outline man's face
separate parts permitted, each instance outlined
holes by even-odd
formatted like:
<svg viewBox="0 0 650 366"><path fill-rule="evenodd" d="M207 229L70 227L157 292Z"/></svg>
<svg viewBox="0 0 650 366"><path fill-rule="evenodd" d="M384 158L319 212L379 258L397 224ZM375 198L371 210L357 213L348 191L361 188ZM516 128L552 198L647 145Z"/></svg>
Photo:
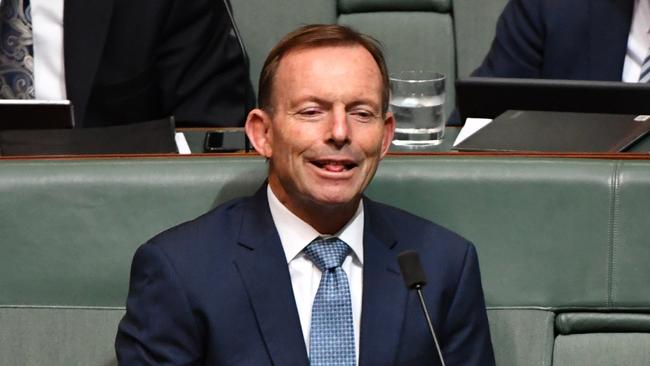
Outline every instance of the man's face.
<svg viewBox="0 0 650 366"><path fill-rule="evenodd" d="M394 121L390 114L383 118L381 112L382 81L379 69L371 54L362 47L357 45L308 48L290 52L281 59L274 81L273 105L264 148L257 150L270 159L269 183L273 191L286 206L300 217L301 210L319 208L356 208L362 192L371 180L381 159L386 153L393 137Z"/></svg>

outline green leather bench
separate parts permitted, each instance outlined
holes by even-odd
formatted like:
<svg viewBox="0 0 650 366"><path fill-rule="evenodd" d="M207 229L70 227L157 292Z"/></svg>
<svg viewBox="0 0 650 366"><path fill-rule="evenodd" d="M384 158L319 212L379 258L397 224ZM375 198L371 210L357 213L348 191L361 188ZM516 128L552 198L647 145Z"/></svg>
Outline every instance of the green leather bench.
<svg viewBox="0 0 650 366"><path fill-rule="evenodd" d="M479 65L487 52L495 33L496 20L508 0L288 0L230 0L237 25L250 58L251 77L256 91L259 73L268 52L281 37L301 25L313 23L335 23L347 25L373 36L383 44L389 70L433 70L448 75L446 111L447 115L454 109L455 95L453 84L457 76L467 76Z"/></svg>
<svg viewBox="0 0 650 366"><path fill-rule="evenodd" d="M650 160L608 160L432 156L428 157L393 157L385 159L367 193L371 197L412 211L457 231L477 244L494 346L499 366L558 365L650 365L650 164ZM228 199L252 193L265 178L265 163L259 158L180 157L176 158L69 160L0 160L0 365L114 366L113 340L126 297L130 262L136 247L157 232L198 215Z"/></svg>

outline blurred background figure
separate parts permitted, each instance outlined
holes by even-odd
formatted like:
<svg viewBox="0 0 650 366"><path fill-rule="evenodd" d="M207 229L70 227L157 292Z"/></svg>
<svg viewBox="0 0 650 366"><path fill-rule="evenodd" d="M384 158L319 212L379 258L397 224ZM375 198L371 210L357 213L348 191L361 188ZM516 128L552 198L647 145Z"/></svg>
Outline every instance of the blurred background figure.
<svg viewBox="0 0 650 366"><path fill-rule="evenodd" d="M70 99L74 107L76 126L84 127L118 125L162 118L173 115L180 126L242 126L248 110L254 106L254 95L250 84L246 56L233 23L227 1L195 0L191 1L169 0L0 0L0 99Z"/></svg>
<svg viewBox="0 0 650 366"><path fill-rule="evenodd" d="M612 1L608 0L510 0L500 17L492 46L483 62L474 72L475 76L587 80L622 81L628 82L647 81L643 72L650 45L650 2L635 0ZM650 59L646 67L650 67Z"/></svg>

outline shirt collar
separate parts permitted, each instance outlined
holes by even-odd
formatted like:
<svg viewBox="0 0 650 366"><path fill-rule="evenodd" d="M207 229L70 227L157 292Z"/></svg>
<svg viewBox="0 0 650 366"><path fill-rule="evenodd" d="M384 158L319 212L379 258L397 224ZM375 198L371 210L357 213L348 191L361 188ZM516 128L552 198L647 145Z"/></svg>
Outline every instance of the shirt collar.
<svg viewBox="0 0 650 366"><path fill-rule="evenodd" d="M270 187L270 185L267 185L267 196L272 218L281 241L286 258L288 263L300 255L303 249L316 238L320 236L331 237L328 235L322 235L312 227L294 214L281 203ZM345 242L351 249L354 257L361 265L363 262L363 242L364 214L363 203L361 200L355 213L348 223L337 233L333 236L337 237Z"/></svg>

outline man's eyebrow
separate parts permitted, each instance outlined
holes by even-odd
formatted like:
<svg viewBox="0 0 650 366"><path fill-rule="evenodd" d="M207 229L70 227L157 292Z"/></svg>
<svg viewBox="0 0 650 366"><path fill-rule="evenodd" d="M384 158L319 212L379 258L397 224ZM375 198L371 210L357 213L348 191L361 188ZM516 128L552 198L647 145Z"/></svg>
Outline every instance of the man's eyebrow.
<svg viewBox="0 0 650 366"><path fill-rule="evenodd" d="M312 95L302 97L296 100L290 104L290 109L298 108L305 103L314 103L323 106L329 107L333 105L333 102L323 98ZM358 99L346 104L345 109L348 110L361 106L367 106L371 108L375 112L379 113L380 105L376 102L370 99Z"/></svg>
<svg viewBox="0 0 650 366"><path fill-rule="evenodd" d="M371 108L376 111L380 110L380 105L374 101L365 99L361 99L353 102L347 105L347 109L353 108L361 106L367 106Z"/></svg>
<svg viewBox="0 0 650 366"><path fill-rule="evenodd" d="M315 103L319 105L325 105L327 106L332 105L332 102L326 100L322 98L315 96L306 96L298 99L292 102L290 105L291 108L296 108L305 103L311 102Z"/></svg>

